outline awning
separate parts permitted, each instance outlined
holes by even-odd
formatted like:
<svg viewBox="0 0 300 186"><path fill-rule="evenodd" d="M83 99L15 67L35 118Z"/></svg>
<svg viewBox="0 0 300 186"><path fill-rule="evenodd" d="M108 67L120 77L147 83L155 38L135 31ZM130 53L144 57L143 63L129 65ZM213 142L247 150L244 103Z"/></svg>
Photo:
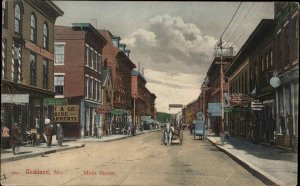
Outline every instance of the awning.
<svg viewBox="0 0 300 186"><path fill-rule="evenodd" d="M118 116L123 115L127 114L126 113L126 111L122 109L112 109L111 113L114 115Z"/></svg>

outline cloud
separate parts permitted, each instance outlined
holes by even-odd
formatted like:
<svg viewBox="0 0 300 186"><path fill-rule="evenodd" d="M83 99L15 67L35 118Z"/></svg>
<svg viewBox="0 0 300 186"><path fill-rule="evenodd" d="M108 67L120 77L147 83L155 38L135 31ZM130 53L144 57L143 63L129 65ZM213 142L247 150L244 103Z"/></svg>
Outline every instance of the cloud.
<svg viewBox="0 0 300 186"><path fill-rule="evenodd" d="M214 51L214 46L218 41L212 36L202 34L200 29L195 24L184 22L183 18L167 15L160 15L149 19L147 28L138 29L122 41L132 50L131 58L136 62L141 62L145 68L169 72L180 72L198 74L205 74L212 60Z"/></svg>
<svg viewBox="0 0 300 186"><path fill-rule="evenodd" d="M176 113L181 109L173 109L169 110L169 104L181 104L185 105L189 103L198 97L200 93L200 84L203 80L204 76L194 74L178 73L174 73L158 71L154 70L146 69L145 72L145 77L147 81L146 87L157 96L155 103L158 111L163 112L171 112Z"/></svg>

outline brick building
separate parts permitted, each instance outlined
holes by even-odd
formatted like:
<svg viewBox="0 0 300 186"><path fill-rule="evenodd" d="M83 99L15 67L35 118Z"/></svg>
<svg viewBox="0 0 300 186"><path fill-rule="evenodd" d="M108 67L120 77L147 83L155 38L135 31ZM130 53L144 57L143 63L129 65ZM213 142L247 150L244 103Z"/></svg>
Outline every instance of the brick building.
<svg viewBox="0 0 300 186"><path fill-rule="evenodd" d="M106 30L99 30L102 35L107 39L107 43L103 49L103 58L107 60L107 64L111 69L112 73L113 91L113 109L112 107L113 120L112 122L114 126L113 129L119 129L124 127L127 122L132 122L133 100L131 97L131 71L137 66L129 59L129 53L130 51L125 48L127 45L120 43L121 38L117 36L113 36L110 31Z"/></svg>
<svg viewBox="0 0 300 186"><path fill-rule="evenodd" d="M280 80L280 86L275 89L277 97L276 100L277 104L276 109L276 138L277 136L279 146L290 147L298 150L298 117L299 109L298 111L299 103L299 2L274 2L274 13L276 24L274 59L274 66Z"/></svg>
<svg viewBox="0 0 300 186"><path fill-rule="evenodd" d="M55 98L62 98L67 99L68 105L62 106L57 106L55 121L56 122L61 124L65 132L65 136L72 137L81 137L94 135L94 125L100 129L100 114L97 110L101 107L102 89L101 75L102 65L102 50L107 41L90 23L73 23L71 27L63 26L55 26L55 61L54 70ZM70 114L74 115L74 119L70 119L67 117L61 117L63 113L58 111L61 109L67 109L72 107L76 111L66 113L70 116Z"/></svg>
<svg viewBox="0 0 300 186"><path fill-rule="evenodd" d="M51 1L15 0L16 1L2 1L2 48L1 96L1 121L9 126L14 122L19 123L22 131L37 128L39 133L43 131L45 118L52 118L52 107L44 105L44 98L54 98L54 83L53 79L54 59L54 26L56 18L63 15L64 12Z"/></svg>

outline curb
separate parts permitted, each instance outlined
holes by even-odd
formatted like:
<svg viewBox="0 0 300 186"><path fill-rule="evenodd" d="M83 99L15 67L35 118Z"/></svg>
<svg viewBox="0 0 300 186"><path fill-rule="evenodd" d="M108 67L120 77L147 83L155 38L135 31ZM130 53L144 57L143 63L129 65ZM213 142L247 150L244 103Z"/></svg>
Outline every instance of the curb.
<svg viewBox="0 0 300 186"><path fill-rule="evenodd" d="M19 156L11 157L3 159L1 159L1 163L4 163L18 160L30 158L41 156L53 153L62 151L69 150L77 148L81 148L85 146L85 144L81 144L83 145L72 146L74 147L69 147L53 150L47 150L49 151L35 153L23 155Z"/></svg>
<svg viewBox="0 0 300 186"><path fill-rule="evenodd" d="M220 150L230 157L232 159L242 166L243 167L248 171L254 176L256 177L260 180L267 185L285 185L285 184L278 180L275 181L275 178L271 177L272 176L267 176L265 172L264 174L263 171L256 170L259 169L253 165L249 163L243 162L245 161L241 160L242 159L234 155L225 149L219 146L219 145L208 138L205 138Z"/></svg>

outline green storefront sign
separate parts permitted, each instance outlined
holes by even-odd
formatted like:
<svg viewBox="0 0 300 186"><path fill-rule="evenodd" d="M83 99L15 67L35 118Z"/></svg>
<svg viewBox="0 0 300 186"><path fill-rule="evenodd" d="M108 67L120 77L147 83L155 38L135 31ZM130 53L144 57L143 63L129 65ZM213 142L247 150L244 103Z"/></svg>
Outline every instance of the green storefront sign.
<svg viewBox="0 0 300 186"><path fill-rule="evenodd" d="M224 112L251 112L251 108L249 107L235 107L237 108L233 107L225 107L224 110Z"/></svg>
<svg viewBox="0 0 300 186"><path fill-rule="evenodd" d="M44 101L44 105L68 105L68 100L64 98L45 98Z"/></svg>

